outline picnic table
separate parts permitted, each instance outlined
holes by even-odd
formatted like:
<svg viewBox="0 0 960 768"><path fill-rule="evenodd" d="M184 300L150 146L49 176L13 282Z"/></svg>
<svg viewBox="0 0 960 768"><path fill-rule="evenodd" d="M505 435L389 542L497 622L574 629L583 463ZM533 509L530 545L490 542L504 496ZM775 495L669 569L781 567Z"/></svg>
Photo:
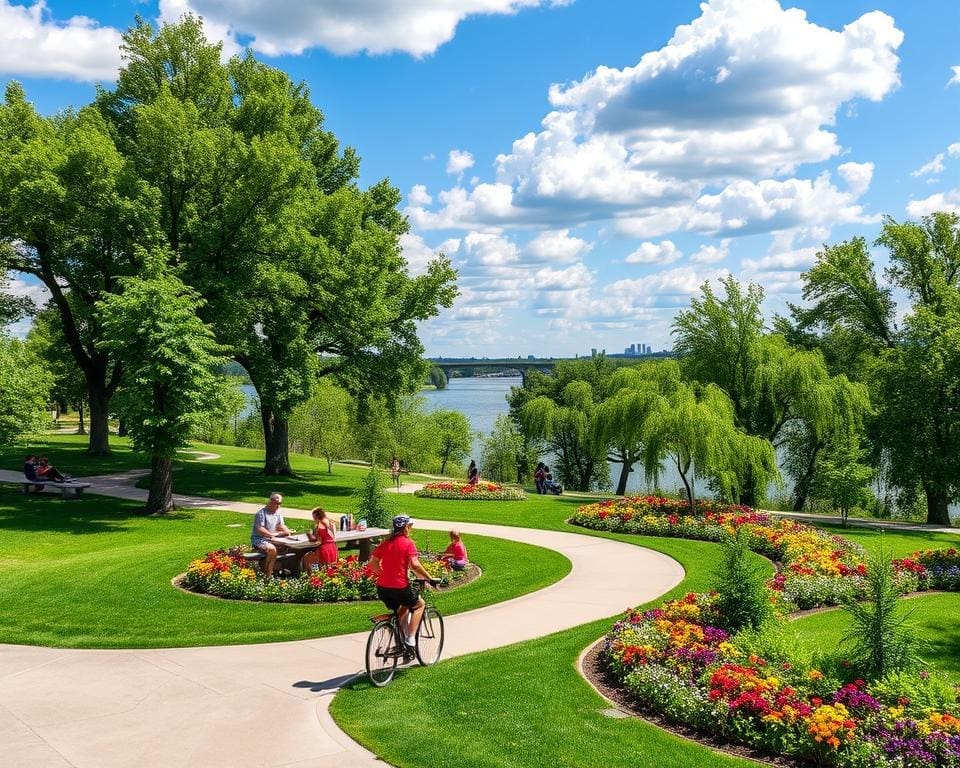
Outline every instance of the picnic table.
<svg viewBox="0 0 960 768"><path fill-rule="evenodd" d="M336 532L335 542L339 545L348 545L356 543L359 549L359 560L364 563L370 559L375 544L385 536L391 534L389 530L381 528L368 528L364 530L341 530ZM302 560L305 555L319 546L319 542L309 540L305 532L288 537L276 537L272 539L275 543L283 545L297 554L295 561L295 572L300 573Z"/></svg>

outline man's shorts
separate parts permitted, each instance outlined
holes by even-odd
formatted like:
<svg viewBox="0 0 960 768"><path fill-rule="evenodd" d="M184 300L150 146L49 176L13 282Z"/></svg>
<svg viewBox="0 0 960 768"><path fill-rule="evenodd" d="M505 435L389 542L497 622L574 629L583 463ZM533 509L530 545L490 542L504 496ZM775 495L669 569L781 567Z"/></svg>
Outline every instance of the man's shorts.
<svg viewBox="0 0 960 768"><path fill-rule="evenodd" d="M395 611L401 605L411 609L415 608L419 601L419 595L412 585L408 584L405 588L393 588L378 586L377 590L379 598L383 601L388 609Z"/></svg>

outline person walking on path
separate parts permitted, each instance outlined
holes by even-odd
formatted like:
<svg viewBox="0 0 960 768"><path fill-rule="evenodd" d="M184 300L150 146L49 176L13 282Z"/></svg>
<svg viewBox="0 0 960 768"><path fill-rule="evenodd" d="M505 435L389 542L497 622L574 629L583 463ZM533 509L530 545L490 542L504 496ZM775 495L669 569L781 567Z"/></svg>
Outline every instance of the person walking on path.
<svg viewBox="0 0 960 768"><path fill-rule="evenodd" d="M251 545L265 555L263 571L267 578L272 577L278 553L287 550L282 544L275 544L272 539L282 536L289 536L291 532L287 527L279 510L282 499L282 494L272 492L266 505L255 514L251 534Z"/></svg>
<svg viewBox="0 0 960 768"><path fill-rule="evenodd" d="M401 465L397 456L394 456L391 463L391 475L393 484L398 492L400 488L400 481Z"/></svg>
<svg viewBox="0 0 960 768"><path fill-rule="evenodd" d="M314 531L307 534L310 541L319 541L319 547L305 555L302 562L302 570L308 573L322 565L329 565L337 562L339 553L336 542L336 525L324 508L316 507L311 512L314 522Z"/></svg>

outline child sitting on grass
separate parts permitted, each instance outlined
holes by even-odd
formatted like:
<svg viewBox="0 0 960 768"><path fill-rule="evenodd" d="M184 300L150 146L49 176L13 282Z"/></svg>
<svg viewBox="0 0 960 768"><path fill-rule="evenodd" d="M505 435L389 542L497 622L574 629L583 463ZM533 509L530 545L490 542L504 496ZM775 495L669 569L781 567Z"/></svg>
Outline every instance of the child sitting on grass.
<svg viewBox="0 0 960 768"><path fill-rule="evenodd" d="M449 562L452 568L459 571L465 569L467 564L467 554L465 546L462 542L460 532L455 529L449 532L451 542L443 553L438 558Z"/></svg>

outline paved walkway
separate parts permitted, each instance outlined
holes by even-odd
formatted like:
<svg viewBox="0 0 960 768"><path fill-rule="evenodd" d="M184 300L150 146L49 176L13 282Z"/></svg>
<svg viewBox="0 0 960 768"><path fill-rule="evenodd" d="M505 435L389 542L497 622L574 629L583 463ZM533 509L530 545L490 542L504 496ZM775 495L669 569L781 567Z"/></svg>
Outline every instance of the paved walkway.
<svg viewBox="0 0 960 768"><path fill-rule="evenodd" d="M0 737L4 764L21 768L79 768L215 766L287 766L293 768L382 768L384 763L343 734L328 715L328 704L338 687L361 671L366 632L336 637L277 644L148 650L73 650L0 645ZM448 617L444 659L534 638L618 613L628 606L654 599L681 581L684 572L677 562L655 551L591 536L491 525L456 523L463 533L506 538L556 550L572 561L571 573L555 585L501 604ZM90 492L144 500L146 491L132 487L135 472L84 479L94 484ZM254 512L259 505L177 496L177 505ZM418 520L419 528L447 529L452 523ZM307 518L308 511L285 509L285 516ZM18 473L0 471L0 480L19 480Z"/></svg>

